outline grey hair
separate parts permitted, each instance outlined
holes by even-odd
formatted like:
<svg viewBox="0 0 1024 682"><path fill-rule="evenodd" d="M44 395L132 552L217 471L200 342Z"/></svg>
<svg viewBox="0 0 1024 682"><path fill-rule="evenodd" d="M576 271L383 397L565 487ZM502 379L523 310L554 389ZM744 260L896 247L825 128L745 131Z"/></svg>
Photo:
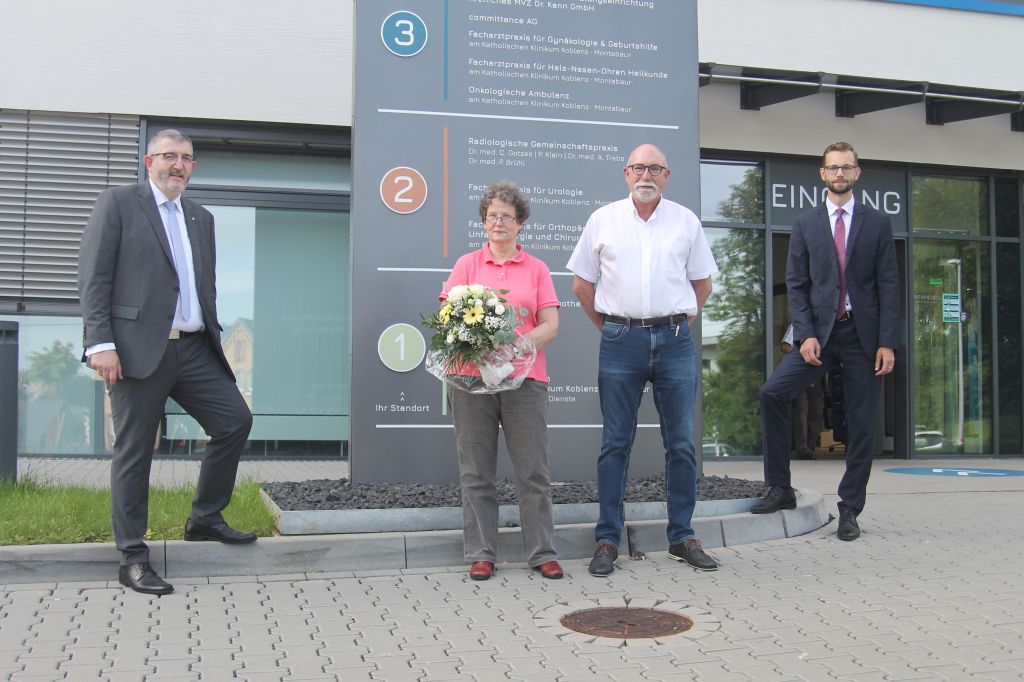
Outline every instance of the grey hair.
<svg viewBox="0 0 1024 682"><path fill-rule="evenodd" d="M147 154L152 154L156 152L161 141L166 139L174 143L186 143L192 146L192 140L186 135L175 129L167 129L157 132L149 141L147 147Z"/></svg>

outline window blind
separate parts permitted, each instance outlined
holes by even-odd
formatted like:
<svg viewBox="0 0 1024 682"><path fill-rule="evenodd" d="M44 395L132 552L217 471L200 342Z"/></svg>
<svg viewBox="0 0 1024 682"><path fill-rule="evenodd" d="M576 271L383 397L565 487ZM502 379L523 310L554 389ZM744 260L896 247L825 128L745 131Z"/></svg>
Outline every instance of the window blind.
<svg viewBox="0 0 1024 682"><path fill-rule="evenodd" d="M78 250L83 229L99 194L108 187L138 182L139 134L139 117L114 114L88 114L0 109L0 308L31 313L34 306L42 310L55 303L77 304Z"/></svg>

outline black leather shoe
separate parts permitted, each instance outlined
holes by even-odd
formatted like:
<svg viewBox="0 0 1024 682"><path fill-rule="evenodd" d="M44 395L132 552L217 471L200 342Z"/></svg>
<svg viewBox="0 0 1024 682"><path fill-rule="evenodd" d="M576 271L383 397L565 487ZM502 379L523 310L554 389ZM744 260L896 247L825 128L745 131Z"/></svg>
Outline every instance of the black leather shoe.
<svg viewBox="0 0 1024 682"><path fill-rule="evenodd" d="M838 538L843 541L851 541L857 539L860 535L860 529L856 519L855 513L849 509L845 509L840 512L837 533Z"/></svg>
<svg viewBox="0 0 1024 682"><path fill-rule="evenodd" d="M605 542L599 543L589 564L589 571L592 575L599 576L609 576L614 570L616 561L618 554L617 548L609 543Z"/></svg>
<svg viewBox="0 0 1024 682"><path fill-rule="evenodd" d="M223 522L210 526L199 524L190 519L186 521L184 533L184 541L216 541L229 544L244 544L253 542L258 538L254 533L235 530Z"/></svg>
<svg viewBox="0 0 1024 682"><path fill-rule="evenodd" d="M151 567L147 562L119 566L119 583L137 592L148 594L163 595L173 592L173 586L163 580Z"/></svg>
<svg viewBox="0 0 1024 682"><path fill-rule="evenodd" d="M703 551L700 541L694 537L679 543L672 543L669 548L669 557L675 560L686 563L696 569L706 571L716 571L719 565L716 561Z"/></svg>
<svg viewBox="0 0 1024 682"><path fill-rule="evenodd" d="M792 487L772 486L768 493L759 503L754 505L750 510L752 514L766 514L785 509L796 509L796 498L794 489Z"/></svg>

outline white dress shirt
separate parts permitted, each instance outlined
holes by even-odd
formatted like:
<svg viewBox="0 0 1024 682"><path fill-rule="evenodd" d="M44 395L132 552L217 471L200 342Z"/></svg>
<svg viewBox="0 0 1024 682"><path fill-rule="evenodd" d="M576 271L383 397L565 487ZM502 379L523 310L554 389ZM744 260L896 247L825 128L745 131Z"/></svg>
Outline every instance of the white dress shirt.
<svg viewBox="0 0 1024 682"><path fill-rule="evenodd" d="M684 313L697 315L698 305L691 281L704 279L719 272L700 221L692 211L677 203L662 197L652 216L645 222L639 215L630 197L603 206L592 214L568 263L567 268L583 279L596 284L595 309L598 313L633 318L649 318Z"/></svg>

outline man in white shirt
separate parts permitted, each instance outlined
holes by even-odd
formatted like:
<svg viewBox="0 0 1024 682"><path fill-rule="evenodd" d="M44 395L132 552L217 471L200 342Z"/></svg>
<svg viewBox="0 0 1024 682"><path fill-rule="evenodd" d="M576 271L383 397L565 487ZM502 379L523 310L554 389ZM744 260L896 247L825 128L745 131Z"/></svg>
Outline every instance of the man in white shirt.
<svg viewBox="0 0 1024 682"><path fill-rule="evenodd" d="M603 421L602 446L597 466L600 516L595 533L597 546L588 570L597 576L612 574L624 525L624 500L629 460L637 425L637 415L646 383L651 382L665 447L669 556L701 570L716 570L718 563L704 552L690 524L696 500L697 471L694 436L694 416L698 370L690 327L712 290L711 276L718 271L700 221L690 210L661 196L671 173L665 155L655 146L644 143L631 153L623 174L631 196L602 207L592 214L567 266L575 274L573 290L586 314L600 331L599 389Z"/></svg>

